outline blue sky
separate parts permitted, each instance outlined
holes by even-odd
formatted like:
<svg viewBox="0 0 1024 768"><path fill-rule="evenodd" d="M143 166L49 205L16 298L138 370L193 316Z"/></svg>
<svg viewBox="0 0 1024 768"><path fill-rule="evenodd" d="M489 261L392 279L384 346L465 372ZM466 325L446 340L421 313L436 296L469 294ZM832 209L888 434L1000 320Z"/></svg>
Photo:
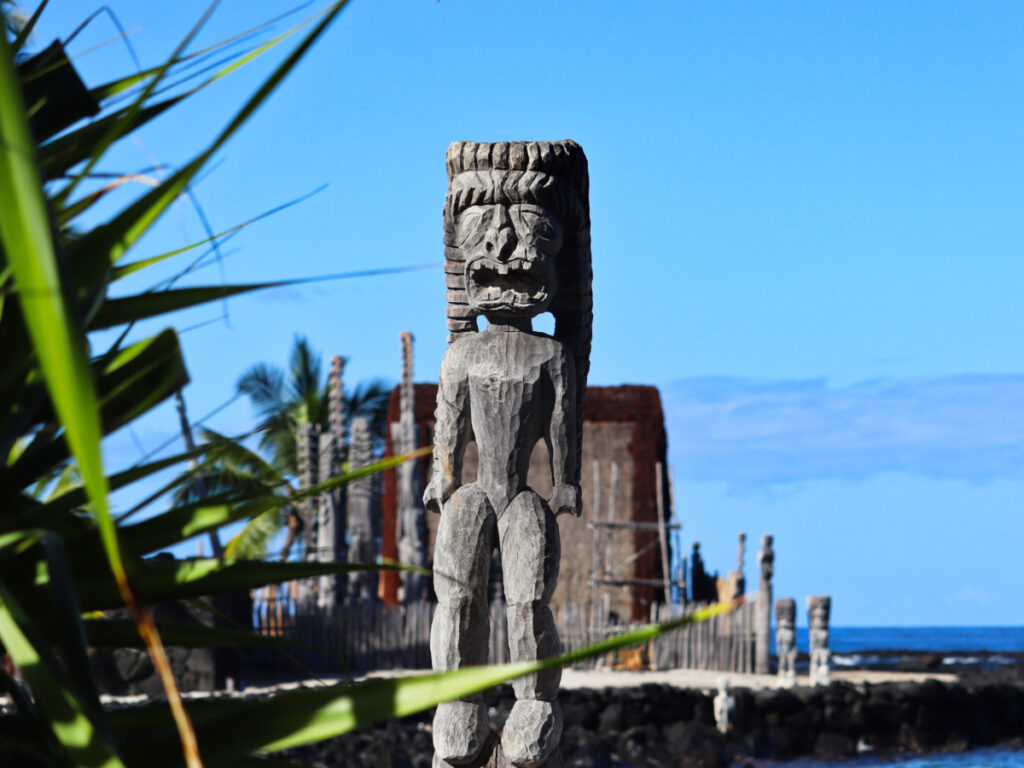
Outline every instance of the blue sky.
<svg viewBox="0 0 1024 768"><path fill-rule="evenodd" d="M194 192L217 230L328 184L326 190L231 239L222 266L199 271L192 284L248 281L440 262L445 149L452 140L576 139L590 158L595 314L592 384L652 383L663 392L683 539L699 539L711 568L733 567L736 532L776 534L777 595L831 592L837 625L1021 624L1024 476L1024 261L1024 186L1024 9L1013 3L749 3L473 2L469 0L355 0L282 89L225 150ZM415 333L417 379L433 380L445 347L444 296L439 266L402 275L318 284L231 300L229 322L214 322L182 335L193 382L186 395L194 418L228 400L239 375L256 360L284 363L294 334L306 334L319 351L349 355L348 381L399 375L398 332ZM117 151L107 165L125 171L188 160L222 127L272 64L269 59L218 83ZM145 66L159 63L202 12L205 2L113 4ZM133 431L108 441L108 463L122 466L174 435L174 411L167 407ZM224 1L196 45L207 44L282 12L279 3ZM196 213L183 202L136 251L140 258L202 237ZM77 66L92 85L133 67L123 44L82 55ZM58 1L44 15L37 43L68 35L85 16L81 5ZM239 401L209 422L228 434L251 428L253 414ZM72 42L71 54L83 52L116 32L101 16ZM219 306L177 317L181 328L218 318Z"/></svg>

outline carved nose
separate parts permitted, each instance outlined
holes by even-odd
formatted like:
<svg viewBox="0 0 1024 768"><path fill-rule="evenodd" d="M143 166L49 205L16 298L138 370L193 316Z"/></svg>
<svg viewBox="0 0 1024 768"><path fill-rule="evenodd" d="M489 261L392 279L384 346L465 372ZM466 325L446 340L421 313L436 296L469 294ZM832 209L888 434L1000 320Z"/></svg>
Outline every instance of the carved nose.
<svg viewBox="0 0 1024 768"><path fill-rule="evenodd" d="M515 250L517 243L517 238L514 229L507 227L499 230L494 239L495 245L492 254L499 262L507 262Z"/></svg>
<svg viewBox="0 0 1024 768"><path fill-rule="evenodd" d="M493 228L487 240L487 251L491 257L503 263L507 262L516 249L518 241L511 219L504 207L499 207L493 224Z"/></svg>

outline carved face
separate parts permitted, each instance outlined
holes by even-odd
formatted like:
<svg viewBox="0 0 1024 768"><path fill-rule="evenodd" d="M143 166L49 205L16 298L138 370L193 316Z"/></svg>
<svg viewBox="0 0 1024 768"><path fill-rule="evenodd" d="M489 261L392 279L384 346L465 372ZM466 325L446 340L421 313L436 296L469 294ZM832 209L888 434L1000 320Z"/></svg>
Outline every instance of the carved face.
<svg viewBox="0 0 1024 768"><path fill-rule="evenodd" d="M466 209L459 215L456 226L460 250L465 254L465 275L469 305L486 316L532 317L544 311L550 303L556 289L555 260L562 246L562 229L557 219L545 209L535 204L520 203L508 205L497 204L473 206Z"/></svg>
<svg viewBox="0 0 1024 768"><path fill-rule="evenodd" d="M810 605L809 618L811 627L815 628L826 629L828 625L830 609L830 605L824 601L819 601Z"/></svg>

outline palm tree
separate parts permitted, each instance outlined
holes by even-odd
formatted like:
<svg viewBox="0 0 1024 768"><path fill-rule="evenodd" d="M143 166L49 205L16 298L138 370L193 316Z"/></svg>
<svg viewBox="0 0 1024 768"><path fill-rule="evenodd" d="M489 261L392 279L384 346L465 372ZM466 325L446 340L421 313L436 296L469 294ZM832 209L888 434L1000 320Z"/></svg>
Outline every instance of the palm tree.
<svg viewBox="0 0 1024 768"><path fill-rule="evenodd" d="M300 424L311 423L327 429L329 389L319 354L315 353L305 337L296 335L291 352L288 371L269 363L255 363L237 381L236 390L249 399L260 421L256 431L259 435L259 452L250 449L240 442L210 430L203 430L204 460L197 469L204 481L205 492L210 495L229 495L257 490L272 494L289 496L294 493L298 471L297 436ZM262 557L271 539L287 524L288 533L280 559L287 559L295 538L303 529L303 520L294 505L284 505L253 518L227 545L226 555L240 557ZM345 393L343 398L347 422L360 415L369 419L376 444L383 446L391 388L383 379L373 379ZM185 483L176 492L176 503L197 501L197 484Z"/></svg>

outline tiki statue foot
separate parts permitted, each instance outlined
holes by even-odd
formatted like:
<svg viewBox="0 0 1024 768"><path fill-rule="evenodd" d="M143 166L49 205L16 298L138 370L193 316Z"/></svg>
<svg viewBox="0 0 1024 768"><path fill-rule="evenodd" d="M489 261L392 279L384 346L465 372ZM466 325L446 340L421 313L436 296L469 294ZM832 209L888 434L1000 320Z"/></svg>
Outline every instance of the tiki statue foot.
<svg viewBox="0 0 1024 768"><path fill-rule="evenodd" d="M446 762L453 764L469 763L478 755L484 744L488 733L488 716L483 700L470 702L462 701L445 702L438 705L433 722L433 741L436 755Z"/></svg>
<svg viewBox="0 0 1024 768"><path fill-rule="evenodd" d="M533 699L519 699L515 703L505 724L502 736L502 748L507 761L518 768L534 768L542 764L549 755L558 747L562 729L562 714L558 703Z"/></svg>

